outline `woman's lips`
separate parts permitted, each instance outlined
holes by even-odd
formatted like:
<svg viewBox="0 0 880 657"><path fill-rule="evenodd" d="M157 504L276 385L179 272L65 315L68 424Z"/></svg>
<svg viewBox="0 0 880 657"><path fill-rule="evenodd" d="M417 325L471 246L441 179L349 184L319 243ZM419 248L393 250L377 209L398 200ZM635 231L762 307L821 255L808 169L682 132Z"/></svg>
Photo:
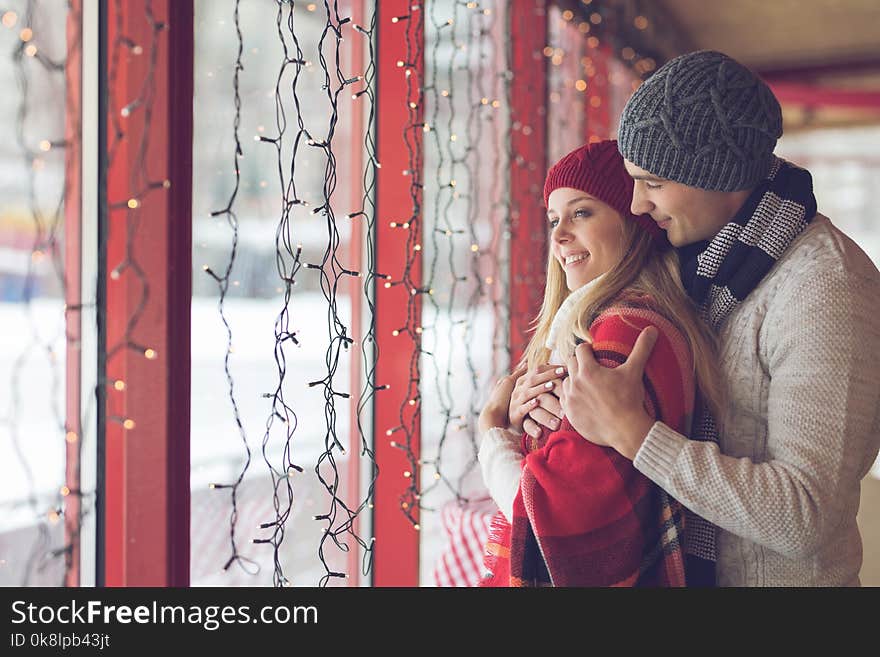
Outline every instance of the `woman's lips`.
<svg viewBox="0 0 880 657"><path fill-rule="evenodd" d="M583 254L580 258L572 262L568 263L563 258L562 265L564 269L572 268L587 262L590 258L590 254Z"/></svg>

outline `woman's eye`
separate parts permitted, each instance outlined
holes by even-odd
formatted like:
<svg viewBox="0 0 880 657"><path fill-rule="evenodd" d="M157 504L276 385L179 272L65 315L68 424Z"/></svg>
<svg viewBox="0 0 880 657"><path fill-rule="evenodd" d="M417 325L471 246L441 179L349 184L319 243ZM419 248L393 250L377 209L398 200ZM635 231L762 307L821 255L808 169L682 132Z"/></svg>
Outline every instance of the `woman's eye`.
<svg viewBox="0 0 880 657"><path fill-rule="evenodd" d="M587 217L591 215L590 211L586 209L579 209L575 211L574 216L577 217Z"/></svg>
<svg viewBox="0 0 880 657"><path fill-rule="evenodd" d="M549 226L552 230L554 228L558 225L559 221L560 220L553 218L555 219L549 219L548 222Z"/></svg>

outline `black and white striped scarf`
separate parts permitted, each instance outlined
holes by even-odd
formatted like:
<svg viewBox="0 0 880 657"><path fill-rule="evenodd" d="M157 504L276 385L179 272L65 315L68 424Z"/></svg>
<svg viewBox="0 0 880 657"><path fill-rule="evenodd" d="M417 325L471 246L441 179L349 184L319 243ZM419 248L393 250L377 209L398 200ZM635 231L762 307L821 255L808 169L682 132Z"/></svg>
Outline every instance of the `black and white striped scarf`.
<svg viewBox="0 0 880 657"><path fill-rule="evenodd" d="M736 307L754 290L780 257L816 214L817 208L810 172L777 157L766 179L758 185L735 216L711 241L692 244L678 250L681 261L681 275L685 289L697 305L704 320L717 332ZM715 562L715 526L689 511L686 517L686 553ZM692 439L718 441L718 433L713 418L702 408L692 430Z"/></svg>

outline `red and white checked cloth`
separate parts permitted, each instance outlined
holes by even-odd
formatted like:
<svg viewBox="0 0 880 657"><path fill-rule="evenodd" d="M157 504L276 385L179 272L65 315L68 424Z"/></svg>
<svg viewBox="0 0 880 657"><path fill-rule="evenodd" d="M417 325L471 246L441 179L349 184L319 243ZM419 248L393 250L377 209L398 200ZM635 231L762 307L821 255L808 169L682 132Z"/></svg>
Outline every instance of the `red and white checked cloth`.
<svg viewBox="0 0 880 657"><path fill-rule="evenodd" d="M484 552L488 537L490 521L499 508L491 498L462 504L454 500L444 505L441 510L441 523L445 534L446 544L434 567L434 584L439 587L476 587L482 577Z"/></svg>

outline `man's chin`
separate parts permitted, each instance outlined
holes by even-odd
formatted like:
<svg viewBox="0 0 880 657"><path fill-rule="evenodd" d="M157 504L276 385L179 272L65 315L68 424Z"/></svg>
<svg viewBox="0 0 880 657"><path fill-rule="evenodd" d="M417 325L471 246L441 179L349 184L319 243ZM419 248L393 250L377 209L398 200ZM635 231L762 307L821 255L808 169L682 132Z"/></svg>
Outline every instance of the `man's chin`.
<svg viewBox="0 0 880 657"><path fill-rule="evenodd" d="M668 240L673 247L678 248L682 247L687 245L687 241L680 235L674 230L666 230L666 235Z"/></svg>

